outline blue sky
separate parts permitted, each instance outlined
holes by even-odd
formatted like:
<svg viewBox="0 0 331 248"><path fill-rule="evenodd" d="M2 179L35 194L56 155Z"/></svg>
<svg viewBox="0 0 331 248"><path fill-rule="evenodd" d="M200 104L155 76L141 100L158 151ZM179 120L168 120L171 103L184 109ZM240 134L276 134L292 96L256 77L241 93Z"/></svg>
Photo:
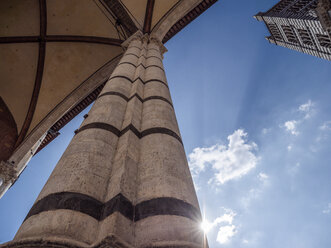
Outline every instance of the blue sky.
<svg viewBox="0 0 331 248"><path fill-rule="evenodd" d="M311 248L316 247L331 248L330 232L331 228L331 157L330 153L331 137L331 62L270 44L263 37L268 34L264 25L251 17L258 12L268 9L278 1L252 0L220 0L167 43L168 51L165 55L164 63L181 133L196 186L201 207L206 217L206 224L210 229L207 234L210 247L228 247ZM47 179L82 120L86 109L61 131L61 135L45 149L34 157L17 182L0 201L0 244L12 239Z"/></svg>

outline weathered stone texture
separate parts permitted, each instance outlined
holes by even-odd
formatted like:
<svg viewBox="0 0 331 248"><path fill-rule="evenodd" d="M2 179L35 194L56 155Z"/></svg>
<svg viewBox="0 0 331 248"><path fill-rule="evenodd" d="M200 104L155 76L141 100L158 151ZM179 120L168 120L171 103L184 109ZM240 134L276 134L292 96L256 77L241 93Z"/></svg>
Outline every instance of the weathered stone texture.
<svg viewBox="0 0 331 248"><path fill-rule="evenodd" d="M13 242L4 245L3 247L117 247L201 247L202 233L199 229L200 212L178 127L162 63L162 52L164 49L159 41L150 40L148 36L137 35L129 44L126 52L71 142L49 179L16 236Z"/></svg>

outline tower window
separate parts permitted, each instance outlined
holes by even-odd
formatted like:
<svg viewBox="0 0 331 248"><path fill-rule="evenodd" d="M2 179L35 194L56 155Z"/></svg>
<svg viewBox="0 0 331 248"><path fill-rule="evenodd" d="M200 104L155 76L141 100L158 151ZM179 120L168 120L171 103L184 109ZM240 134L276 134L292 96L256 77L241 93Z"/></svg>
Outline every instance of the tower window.
<svg viewBox="0 0 331 248"><path fill-rule="evenodd" d="M273 12L278 13L282 12L283 11L290 5L292 4L292 0L285 0L280 2L273 8Z"/></svg>
<svg viewBox="0 0 331 248"><path fill-rule="evenodd" d="M278 25L272 24L268 24L269 29L273 37L277 40L283 40L283 38L277 26Z"/></svg>
<svg viewBox="0 0 331 248"><path fill-rule="evenodd" d="M310 0L303 0L299 1L292 6L290 7L289 11L293 13L298 13L303 10L304 6L305 7L313 1Z"/></svg>
<svg viewBox="0 0 331 248"><path fill-rule="evenodd" d="M290 26L282 25L282 28L289 42L296 43L298 43L298 40L295 34Z"/></svg>
<svg viewBox="0 0 331 248"><path fill-rule="evenodd" d="M328 48L330 48L331 50L331 42L330 38L326 35L318 34L316 34L316 36L321 46Z"/></svg>
<svg viewBox="0 0 331 248"><path fill-rule="evenodd" d="M298 29L298 32L300 36L303 43L307 45L313 46L314 45L312 40L309 34L309 31L307 30L302 29Z"/></svg>

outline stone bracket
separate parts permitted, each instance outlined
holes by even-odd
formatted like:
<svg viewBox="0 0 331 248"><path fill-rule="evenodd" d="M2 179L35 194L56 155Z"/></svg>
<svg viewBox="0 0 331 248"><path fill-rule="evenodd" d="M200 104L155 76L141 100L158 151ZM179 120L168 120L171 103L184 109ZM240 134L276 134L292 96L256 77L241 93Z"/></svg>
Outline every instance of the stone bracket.
<svg viewBox="0 0 331 248"><path fill-rule="evenodd" d="M5 184L12 183L16 180L17 176L17 172L12 164L8 163L10 162L1 161L0 164L0 177L2 181L1 185L0 183L0 188L2 184Z"/></svg>

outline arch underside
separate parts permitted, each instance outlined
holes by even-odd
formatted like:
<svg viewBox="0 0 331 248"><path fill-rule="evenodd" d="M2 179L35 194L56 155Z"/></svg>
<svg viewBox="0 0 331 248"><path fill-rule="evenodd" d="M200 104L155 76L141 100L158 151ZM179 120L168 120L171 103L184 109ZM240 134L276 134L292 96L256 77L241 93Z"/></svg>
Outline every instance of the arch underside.
<svg viewBox="0 0 331 248"><path fill-rule="evenodd" d="M0 160L9 161L16 169L20 173L28 160L26 154L38 152L58 136L60 129L95 100L102 88L123 54L121 44L138 30L156 35L164 44L166 42L209 7L218 0L173 0L165 1L143 0L20 0L1 0L0 5L0 44L0 92L1 99L0 128L5 134L0 133L2 140L0 144ZM38 141L37 147L32 151Z"/></svg>

